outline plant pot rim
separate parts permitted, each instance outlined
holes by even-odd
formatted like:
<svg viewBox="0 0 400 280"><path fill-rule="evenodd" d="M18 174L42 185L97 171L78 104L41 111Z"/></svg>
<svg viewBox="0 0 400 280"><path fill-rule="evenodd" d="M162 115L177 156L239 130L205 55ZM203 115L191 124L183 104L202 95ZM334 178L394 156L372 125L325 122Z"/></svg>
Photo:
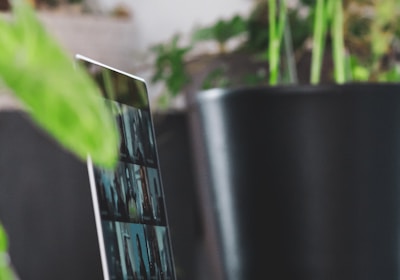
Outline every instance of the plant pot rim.
<svg viewBox="0 0 400 280"><path fill-rule="evenodd" d="M256 94L281 95L317 95L342 94L346 95L350 94L362 94L366 92L376 92L378 95L382 90L393 93L393 89L400 93L400 83L390 82L350 82L352 83L336 84L319 84L315 85L307 84L296 85L292 84L271 86L272 85L254 86L247 86L232 88L213 88L199 91L196 96L196 100L220 98L229 95L247 95Z"/></svg>

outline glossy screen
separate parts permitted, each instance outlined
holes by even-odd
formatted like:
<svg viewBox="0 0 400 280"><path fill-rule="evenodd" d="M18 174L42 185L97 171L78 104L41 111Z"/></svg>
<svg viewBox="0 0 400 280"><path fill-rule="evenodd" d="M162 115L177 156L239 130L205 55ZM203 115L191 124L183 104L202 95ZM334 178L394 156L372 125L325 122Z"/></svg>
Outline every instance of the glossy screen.
<svg viewBox="0 0 400 280"><path fill-rule="evenodd" d="M164 197L159 170L155 138L148 100L146 86L143 80L89 60L81 59L102 90L106 102L114 113L120 133L120 158L117 166L114 170L110 170L91 166L93 177L92 183L95 187L95 211L98 217L98 226L102 231L99 235L104 247L103 257L107 266L105 277L109 279L175 279L175 273L164 201Z"/></svg>

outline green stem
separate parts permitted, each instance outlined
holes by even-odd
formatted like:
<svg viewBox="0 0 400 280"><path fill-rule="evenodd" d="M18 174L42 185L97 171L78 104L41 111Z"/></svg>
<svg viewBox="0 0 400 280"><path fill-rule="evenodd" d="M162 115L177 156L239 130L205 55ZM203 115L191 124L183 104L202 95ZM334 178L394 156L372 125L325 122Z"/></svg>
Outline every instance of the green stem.
<svg viewBox="0 0 400 280"><path fill-rule="evenodd" d="M344 43L343 26L343 11L342 0L335 0L335 5L333 11L333 23L332 27L333 41L333 53L334 65L335 81L338 83L344 83L346 79L345 74L346 70L345 61Z"/></svg>
<svg viewBox="0 0 400 280"><path fill-rule="evenodd" d="M314 26L313 47L311 67L311 84L315 84L319 83L320 79L322 60L323 56L324 42L326 27L326 20L324 17L325 0L317 0L316 7L316 14L314 20Z"/></svg>
<svg viewBox="0 0 400 280"><path fill-rule="evenodd" d="M289 83L293 84L297 84L298 82L298 78L296 65L293 48L291 29L289 24L285 24L284 39L284 47L286 59L289 78ZM288 17L286 15L286 19L288 23L289 23Z"/></svg>
<svg viewBox="0 0 400 280"><path fill-rule="evenodd" d="M268 20L269 18L269 46L268 50L269 54L268 56L269 58L270 84L272 85L276 84L276 79L277 79L276 75L275 66L276 62L275 49L275 36L276 24L275 20L276 8L276 4L275 0L269 0L269 8L268 6L269 15Z"/></svg>
<svg viewBox="0 0 400 280"><path fill-rule="evenodd" d="M278 83L279 73L279 63L281 42L283 37L286 18L286 6L283 0L279 7L278 24L276 21L276 0L269 0L269 50L268 55L269 59L270 79L269 81L271 85L275 85Z"/></svg>

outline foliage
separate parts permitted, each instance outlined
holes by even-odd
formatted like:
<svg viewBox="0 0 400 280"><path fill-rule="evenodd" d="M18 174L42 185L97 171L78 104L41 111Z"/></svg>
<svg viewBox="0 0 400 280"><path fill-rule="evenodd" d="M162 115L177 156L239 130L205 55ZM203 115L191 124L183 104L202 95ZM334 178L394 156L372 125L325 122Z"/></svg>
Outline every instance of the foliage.
<svg viewBox="0 0 400 280"><path fill-rule="evenodd" d="M196 29L192 37L193 42L208 41L214 41L218 43L219 49L219 53L223 54L227 52L226 47L227 42L232 39L244 33L247 29L247 25L246 21L240 15L235 15L231 18L226 20L220 19L215 24L210 26Z"/></svg>
<svg viewBox="0 0 400 280"><path fill-rule="evenodd" d="M188 72L185 66L187 62L187 56L189 52L193 50L195 44L206 41L217 43L220 55L227 52L226 44L230 40L246 32L247 22L241 17L236 15L231 18L225 20L221 19L211 26L199 27L193 33L189 44L185 46L180 46L180 34L175 34L170 41L152 46L151 51L156 55L155 64L155 71L151 79L152 83L162 82L165 83L166 89L159 100L158 105L162 108L167 108L172 98L177 96L185 86L192 81ZM220 85L230 83L225 79L221 80L218 78L223 76L223 69L215 69L206 79L204 86L206 87L216 83Z"/></svg>
<svg viewBox="0 0 400 280"><path fill-rule="evenodd" d="M188 66L197 59L209 59L210 55L197 54L191 58L192 50L196 50L197 44L203 41L214 42L219 46L219 52L213 54L216 60L223 61L219 67L207 69L203 64L204 71L209 71L201 88L241 85L262 85L267 80L270 85L291 81L289 73L301 71L302 76L298 83L317 84L322 82L337 83L368 81L391 82L400 80L400 68L397 59L400 49L400 2L396 0L300 0L296 1L282 0L257 0L248 17L235 15L230 19L218 20L211 25L199 28L194 32L191 45L175 49L182 49L177 60L174 53L163 53L162 59L176 66L162 69L159 63L155 64L157 82L163 81L163 75L174 97L183 91L195 78L196 73L191 73ZM234 69L227 61L234 58L238 53L248 55L249 61L264 62L268 71L241 73L242 79L233 81L232 72L240 72L245 66ZM240 37L242 42L237 48L226 50L227 41ZM304 72L309 70L309 75L306 80Z"/></svg>
<svg viewBox="0 0 400 280"><path fill-rule="evenodd" d="M400 70L395 58L399 51L400 19L400 3L396 0L381 1L377 0L303 0L302 4L310 9L309 18L313 18L313 29L308 36L313 39L310 84L320 83L322 72L332 69L323 69L326 57L324 53L325 48L329 47L332 51L334 65L332 70L333 74L330 80L337 83L343 83L347 81L363 81L394 82L400 80ZM285 1L276 0L269 3L269 8L279 2L284 5ZM275 56L269 58L269 63L275 63ZM279 18L275 15L274 22L280 22Z"/></svg>
<svg viewBox="0 0 400 280"><path fill-rule="evenodd" d="M345 59L343 41L343 33L342 31L343 21L342 0L317 0L315 11L316 9L315 15L313 41L313 50L311 74L311 84L315 84L320 82L320 76L323 59L323 53L329 25L331 25L331 35L333 39L333 53L335 65L335 79L337 83L341 83L345 82L345 65L344 61Z"/></svg>
<svg viewBox="0 0 400 280"><path fill-rule="evenodd" d="M66 3L82 3L83 0L38 0L39 4L45 4L50 7L55 7L61 4Z"/></svg>
<svg viewBox="0 0 400 280"><path fill-rule="evenodd" d="M8 246L6 233L1 224L0 225L0 279L3 280L11 280L16 279L16 276L10 264L9 258L7 250L8 250Z"/></svg>
<svg viewBox="0 0 400 280"><path fill-rule="evenodd" d="M46 31L34 14L33 9L22 0L14 0L13 5L13 18L9 20L4 19L0 20L0 42L2 42L2 50L0 54L0 78L7 87L18 97L32 117L36 122L58 140L61 144L83 160L90 154L96 164L112 167L115 165L118 155L117 151L118 135L114 118L100 97L100 92L97 86L84 69L73 61Z"/></svg>
<svg viewBox="0 0 400 280"><path fill-rule="evenodd" d="M202 26L196 27L192 35L188 44L182 46L179 34L175 35L171 40L154 46L151 50L156 56L154 65L155 71L151 79L151 83L163 82L167 89L162 93L158 105L163 108L168 107L171 99L181 93L184 88L193 82L190 71L188 69L188 64L196 62L197 58L190 58L190 53L196 50L197 46L202 43L215 43L218 47L218 51L213 54L206 54L204 58L209 59L215 58L216 60L220 59L222 63L228 59L231 54L242 53L262 53L261 47L257 46L257 42L261 41L259 38L265 31L267 24L259 21L260 19L252 15L248 18L237 15L227 19L220 19L214 23L208 26ZM233 84L231 79L227 73L227 69L223 65L213 69L203 78L202 89L218 86L228 86ZM232 49L228 50L227 45L231 40L242 37L249 43L239 44L232 52ZM260 80L260 73L247 75L243 80L253 84ZM262 60L261 56L253 58L256 60Z"/></svg>
<svg viewBox="0 0 400 280"><path fill-rule="evenodd" d="M284 32L285 26L287 19L286 11L287 11L286 5L284 1L279 2L278 8L279 12L277 14L277 4L276 0L268 0L269 16L268 15L269 22L269 35L268 56L270 72L270 77L269 81L271 85L275 85L278 83L279 73L279 66L280 51Z"/></svg>
<svg viewBox="0 0 400 280"><path fill-rule="evenodd" d="M56 139L61 145L84 161L90 155L94 163L112 169L116 164L118 155L117 146L119 142L116 123L112 113L101 99L100 90L83 67L73 61L47 32L36 17L33 8L23 0L13 0L12 5L12 18L0 18L0 41L2 46L0 54L0 88L5 87L12 91L24 106L34 121ZM7 239L4 230L0 225L0 280L16 279L12 268L9 264L9 258L7 252Z"/></svg>
<svg viewBox="0 0 400 280"><path fill-rule="evenodd" d="M400 21L400 3L396 0L387 0L383 1L373 0L359 0L357 1L345 1L344 35L347 47L351 54L349 63L352 76L353 79L359 81L395 81L399 79L399 70L396 61L396 55L399 51Z"/></svg>
<svg viewBox="0 0 400 280"><path fill-rule="evenodd" d="M202 89L219 86L252 85L258 85L265 84L269 77L268 73L266 49L270 40L269 23L268 0L259 0L247 16L237 15L224 19L220 19L209 25L197 27L191 36L191 42L186 45L180 44L180 38L177 34L169 41L159 44L152 49L156 56L154 65L155 71L151 83L163 82L167 89L161 96L163 103L162 107L168 107L168 102L174 97L181 93L195 81L190 66L200 60L213 60L221 62L219 66L208 70L206 65L198 66L209 72L204 78L204 82L200 85ZM293 46L295 50L302 48L310 34L308 31L313 24L311 16L301 16L296 8L286 9L287 15L286 20L293 28ZM231 76L232 66L237 68L238 64L228 62L239 59L246 64L253 64L252 70L242 74L240 78ZM203 42L214 43L218 46L218 51L213 53L205 52L195 54ZM233 48L227 48L227 44L234 39L239 43ZM255 66L264 64L265 71ZM242 59L245 55L247 59L245 63ZM278 47L277 57L281 55ZM280 30L280 37L284 34Z"/></svg>
<svg viewBox="0 0 400 280"><path fill-rule="evenodd" d="M178 94L183 86L188 83L190 79L184 67L184 59L185 55L191 48L190 46L181 48L178 45L180 39L179 35L175 35L170 42L153 46L151 50L156 54L156 58L155 65L156 71L151 78L151 82L155 83L159 81L165 82L167 89L166 93L162 95L163 99L160 100L159 105L165 108L168 104L170 99Z"/></svg>

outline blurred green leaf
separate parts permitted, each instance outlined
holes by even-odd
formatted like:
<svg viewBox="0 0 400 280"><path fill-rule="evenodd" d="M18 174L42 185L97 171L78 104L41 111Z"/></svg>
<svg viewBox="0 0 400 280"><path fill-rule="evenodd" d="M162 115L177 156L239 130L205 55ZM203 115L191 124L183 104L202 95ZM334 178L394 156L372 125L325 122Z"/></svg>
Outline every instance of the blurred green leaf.
<svg viewBox="0 0 400 280"><path fill-rule="evenodd" d="M155 67L156 71L151 78L151 81L154 83L160 81L166 82L165 83L168 91L166 92L172 97L177 96L181 92L182 88L190 82L190 78L186 72L185 65L185 55L191 50L192 46L184 47L180 47L178 44L180 37L178 34L174 35L170 42L153 46L151 50L156 54ZM164 102L171 101L171 97L162 101Z"/></svg>
<svg viewBox="0 0 400 280"><path fill-rule="evenodd" d="M230 82L226 73L226 68L225 70L222 66L211 71L205 78L202 85L202 89L208 89L220 87L228 87L230 86Z"/></svg>
<svg viewBox="0 0 400 280"><path fill-rule="evenodd" d="M227 41L246 32L247 30L247 23L240 15L234 15L231 19L225 20L219 20L213 25L208 27L198 28L193 34L191 39L195 42L213 40L217 42L220 46L222 52L224 52L225 45Z"/></svg>
<svg viewBox="0 0 400 280"><path fill-rule="evenodd" d="M400 67L397 65L395 65L392 69L385 71L379 74L378 79L379 82L396 82L400 81Z"/></svg>
<svg viewBox="0 0 400 280"><path fill-rule="evenodd" d="M25 0L13 0L12 5L12 19L0 18L0 40L1 44L0 61L0 77L25 106L28 112L37 123L53 136L66 148L83 160L90 154L94 163L106 167L115 167L118 155L118 135L114 117L102 100L100 90L86 71L70 57L45 29L37 18L33 9Z"/></svg>
<svg viewBox="0 0 400 280"><path fill-rule="evenodd" d="M8 247L7 236L5 231L1 224L0 225L0 254L3 253L7 252Z"/></svg>
<svg viewBox="0 0 400 280"><path fill-rule="evenodd" d="M8 249L7 235L4 229L0 223L0 280L11 280L15 279L15 275L13 270L10 264L9 256L7 251Z"/></svg>
<svg viewBox="0 0 400 280"><path fill-rule="evenodd" d="M3 280L12 280L16 279L13 269L7 264L8 255L4 255L6 256L0 256L0 279Z"/></svg>
<svg viewBox="0 0 400 280"><path fill-rule="evenodd" d="M370 70L366 67L362 65L357 57L353 55L352 55L350 56L349 56L350 76L353 81L368 81L370 74Z"/></svg>

